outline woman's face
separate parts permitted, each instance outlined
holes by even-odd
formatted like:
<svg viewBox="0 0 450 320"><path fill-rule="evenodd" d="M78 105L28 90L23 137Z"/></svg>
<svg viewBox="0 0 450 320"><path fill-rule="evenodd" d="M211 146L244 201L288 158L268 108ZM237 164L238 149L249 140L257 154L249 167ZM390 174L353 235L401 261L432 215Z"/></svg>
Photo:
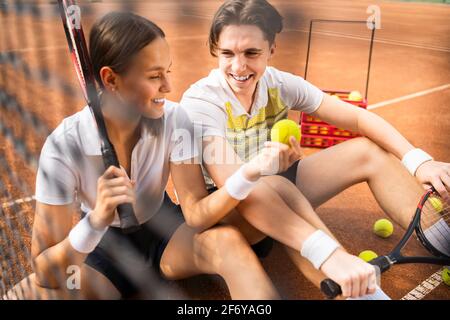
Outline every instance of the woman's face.
<svg viewBox="0 0 450 320"><path fill-rule="evenodd" d="M223 74L229 85L236 95L252 96L255 91L257 83L264 73L268 63L274 51L274 45L270 46L269 41L266 40L263 33L257 26L249 25L231 25L223 28L222 32L220 33L217 52L219 61L219 68Z"/></svg>
<svg viewBox="0 0 450 320"><path fill-rule="evenodd" d="M171 91L171 86L169 78L171 63L170 51L167 41L163 38L158 37L137 54L126 72L118 77L118 84L117 89L122 100L125 100L126 104L132 106L139 113L146 118L157 119L163 116L166 94Z"/></svg>

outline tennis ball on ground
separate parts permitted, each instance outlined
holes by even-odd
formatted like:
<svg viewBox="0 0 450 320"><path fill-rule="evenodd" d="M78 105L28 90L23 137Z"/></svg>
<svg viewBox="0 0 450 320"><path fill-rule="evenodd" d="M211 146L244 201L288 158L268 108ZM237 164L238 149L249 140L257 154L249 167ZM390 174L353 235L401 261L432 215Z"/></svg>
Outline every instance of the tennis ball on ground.
<svg viewBox="0 0 450 320"><path fill-rule="evenodd" d="M363 98L360 92L358 91L351 91L348 97L348 100L353 101L362 101L363 99Z"/></svg>
<svg viewBox="0 0 450 320"><path fill-rule="evenodd" d="M441 276L443 281L446 285L450 286L450 266L446 266L448 267L444 267L441 273Z"/></svg>
<svg viewBox="0 0 450 320"><path fill-rule="evenodd" d="M370 250L364 250L366 251L362 251L358 256L358 257L366 262L368 262L378 257L378 256L374 251Z"/></svg>
<svg viewBox="0 0 450 320"><path fill-rule="evenodd" d="M289 119L285 119L277 122L271 129L271 141L283 143L290 146L289 141L289 137L294 136L297 141L300 142L301 135L299 125L295 122Z"/></svg>
<svg viewBox="0 0 450 320"><path fill-rule="evenodd" d="M392 235L394 228L393 223L386 219L379 219L381 220L377 220L374 225L373 230L375 234L383 238L386 238Z"/></svg>
<svg viewBox="0 0 450 320"><path fill-rule="evenodd" d="M444 208L441 200L435 197L431 197L428 199L432 206L436 211L438 213L442 212Z"/></svg>

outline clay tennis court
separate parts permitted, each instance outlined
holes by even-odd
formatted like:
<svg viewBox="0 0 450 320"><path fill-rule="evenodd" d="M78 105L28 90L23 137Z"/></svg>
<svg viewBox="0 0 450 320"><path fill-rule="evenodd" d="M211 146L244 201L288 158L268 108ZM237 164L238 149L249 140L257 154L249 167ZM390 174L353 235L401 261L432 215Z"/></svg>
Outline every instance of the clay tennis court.
<svg viewBox="0 0 450 320"><path fill-rule="evenodd" d="M390 122L416 146L425 150L440 161L450 163L450 4L371 1L272 1L285 17L285 29L278 39L277 52L271 64L277 68L303 76L306 58L309 22L313 19L366 20L369 14L365 12L370 5L377 5L381 11L381 29L376 30L368 95L369 109ZM22 9L0 15L0 53L16 57L7 61L0 61L0 93L6 93L22 106L19 112L4 107L0 108L0 152L1 172L0 199L4 215L12 219L17 212L32 225L34 203L33 199L36 168L32 161L37 158L46 136L65 117L79 110L85 105L70 61L63 29L54 3L43 1L23 1ZM184 91L193 83L208 74L217 65L207 49L207 37L212 16L222 1L169 1L135 1L128 4L133 11L154 21L165 31L173 56L172 80L173 86L169 99L179 101ZM320 26L313 35L310 65L308 80L322 88L364 91L370 32L363 26L346 26L329 24ZM404 233L396 224L393 236L387 239L379 238L371 232L374 221L385 216L365 183L352 187L317 209L317 212L344 246L354 255L367 248L381 254L388 253ZM394 299L401 299L411 292L418 299L450 299L450 288L441 282L439 277L430 278L441 269L438 265L398 265L383 275L381 284L384 291ZM279 244L275 244L274 250L261 261L284 299L323 299L323 294L302 276ZM189 299L230 299L224 281L217 276L199 276L190 279L167 283L171 287L181 290ZM111 10L122 8L120 1L79 2L91 10L89 18L83 21L87 33L94 19ZM0 260L10 258L13 264L21 263L31 273L29 260L25 251L29 248L31 236L28 229L20 232L25 248L13 241L12 245L17 256L0 255ZM427 254L417 241L411 241L405 254ZM29 3L40 9L40 17L34 15ZM305 149L306 154L312 154L320 149ZM0 215L0 228L7 228ZM292 112L291 117L298 120L300 115ZM173 191L169 184L168 191L173 197Z"/></svg>

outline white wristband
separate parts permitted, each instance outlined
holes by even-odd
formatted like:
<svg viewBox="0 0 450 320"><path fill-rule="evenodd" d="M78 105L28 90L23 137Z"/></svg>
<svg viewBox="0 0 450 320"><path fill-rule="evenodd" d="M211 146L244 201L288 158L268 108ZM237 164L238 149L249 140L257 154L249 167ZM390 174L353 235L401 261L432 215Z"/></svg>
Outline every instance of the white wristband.
<svg viewBox="0 0 450 320"><path fill-rule="evenodd" d="M235 199L239 200L243 200L247 197L254 187L258 181L250 181L246 179L243 175L242 170L243 172L243 165L242 167L226 180L225 187L230 196Z"/></svg>
<svg viewBox="0 0 450 320"><path fill-rule="evenodd" d="M408 152L403 156L402 163L407 169L410 173L411 175L415 176L415 174L419 166L425 162L432 160L434 159L428 154L422 150L417 148Z"/></svg>
<svg viewBox="0 0 450 320"><path fill-rule="evenodd" d="M73 248L78 252L87 254L92 252L99 243L106 232L108 228L107 226L104 230L97 230L92 227L89 221L89 217L91 213L90 211L84 218L79 221L77 225L73 228L69 234L69 241Z"/></svg>
<svg viewBox="0 0 450 320"><path fill-rule="evenodd" d="M317 230L310 236L306 239L302 247L301 251L301 255L310 261L316 269L320 269L322 265L332 254L340 245L333 239L321 230Z"/></svg>

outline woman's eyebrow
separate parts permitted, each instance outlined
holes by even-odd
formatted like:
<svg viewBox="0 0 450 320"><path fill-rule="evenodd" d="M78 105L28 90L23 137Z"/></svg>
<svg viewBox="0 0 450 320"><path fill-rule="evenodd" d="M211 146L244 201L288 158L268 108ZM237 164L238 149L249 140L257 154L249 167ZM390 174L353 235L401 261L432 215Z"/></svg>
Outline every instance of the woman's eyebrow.
<svg viewBox="0 0 450 320"><path fill-rule="evenodd" d="M161 66L153 66L148 68L144 71L148 72L153 71L158 71L165 70L165 68ZM171 62L168 68L169 70L172 66L172 62Z"/></svg>

